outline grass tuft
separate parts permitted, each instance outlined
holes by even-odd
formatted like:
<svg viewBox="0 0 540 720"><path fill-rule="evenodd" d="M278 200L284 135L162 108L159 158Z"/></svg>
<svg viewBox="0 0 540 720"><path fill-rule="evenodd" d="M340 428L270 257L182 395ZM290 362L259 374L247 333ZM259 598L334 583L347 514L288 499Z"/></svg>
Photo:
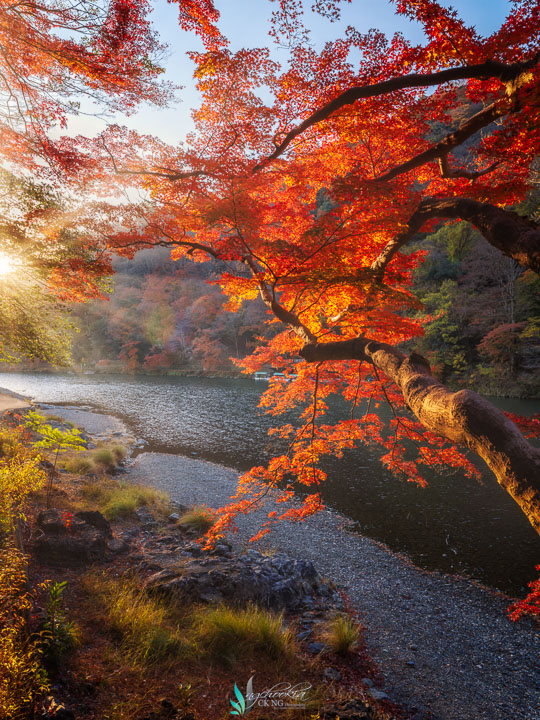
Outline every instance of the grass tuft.
<svg viewBox="0 0 540 720"><path fill-rule="evenodd" d="M110 520L120 517L125 517L133 513L138 507L145 506L151 511L161 516L167 515L170 509L168 496L164 493L154 488L139 485L125 484L118 484L117 487L107 492L102 502L102 511L105 517Z"/></svg>
<svg viewBox="0 0 540 720"><path fill-rule="evenodd" d="M326 628L322 635L325 642L330 646L332 650L338 654L345 655L349 653L357 643L359 638L361 629L358 623L347 615L338 614L328 621Z"/></svg>
<svg viewBox="0 0 540 720"><path fill-rule="evenodd" d="M183 529L193 530L202 535L208 531L213 525L215 521L215 518L211 511L207 508L201 506L199 507L195 507L183 514L177 522L176 525Z"/></svg>
<svg viewBox="0 0 540 720"><path fill-rule="evenodd" d="M104 447L95 449L92 453L92 460L98 467L106 472L110 472L116 468L116 464L115 459L113 453L111 449L107 447Z"/></svg>
<svg viewBox="0 0 540 720"><path fill-rule="evenodd" d="M83 455L75 455L70 458L66 459L62 464L65 470L70 473L83 475L88 474L95 473L97 468L96 468L95 464L90 457Z"/></svg>
<svg viewBox="0 0 540 720"><path fill-rule="evenodd" d="M150 511L157 516L164 518L170 513L170 501L166 493L151 487L120 482L114 479L107 479L103 479L86 482L81 489L81 494L89 506L102 512L106 518L110 520L127 517L133 513L141 506L147 506Z"/></svg>
<svg viewBox="0 0 540 720"><path fill-rule="evenodd" d="M255 654L264 655L275 663L292 659L295 651L294 637L291 631L283 626L283 614L277 615L252 605L242 609L235 609L222 606L211 608L205 607L196 609L192 617L192 641L199 655L213 663L229 667L252 658Z"/></svg>
<svg viewBox="0 0 540 720"><path fill-rule="evenodd" d="M91 473L95 474L102 472L109 473L114 471L117 467L125 458L127 454L126 448L123 445L117 444L115 445L106 445L100 446L95 449L75 454L67 454L65 458L58 464L70 473L85 475Z"/></svg>
<svg viewBox="0 0 540 720"><path fill-rule="evenodd" d="M169 617L165 603L146 594L144 590L136 587L134 583L127 580L121 581L95 576L86 579L85 586L91 595L97 595L104 604L106 609L110 631L117 640L123 654L133 665L147 665L161 662L181 654L184 644L181 634Z"/></svg>

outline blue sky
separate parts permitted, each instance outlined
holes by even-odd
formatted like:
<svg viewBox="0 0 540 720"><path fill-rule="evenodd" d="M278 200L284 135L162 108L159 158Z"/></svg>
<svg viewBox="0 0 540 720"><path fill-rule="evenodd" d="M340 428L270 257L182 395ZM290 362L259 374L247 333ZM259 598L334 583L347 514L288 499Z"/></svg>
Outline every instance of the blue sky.
<svg viewBox="0 0 540 720"><path fill-rule="evenodd" d="M170 46L165 63L166 79L185 87L178 92L178 100L167 109L143 107L134 115L128 118L121 116L108 119L145 133L156 135L168 142L175 144L192 128L190 112L198 103L197 93L191 81L193 66L185 54L187 50L201 50L202 46L195 35L183 32L177 25L177 5L168 3L164 0L155 0L155 8L152 18L156 29L164 42ZM312 42L319 48L326 40L338 37L346 25L352 25L364 32L371 28L377 28L390 35L399 30L412 41L421 41L423 32L418 25L394 14L394 5L384 0L353 0L350 4L343 4L342 23L333 23L309 13ZM216 0L216 6L221 13L220 28L230 41L232 50L248 47L275 47L267 34L269 25L268 21L273 8L269 0ZM488 35L499 26L510 12L510 0L454 0L452 4L468 24L474 25L481 34ZM106 120L81 116L70 123L70 131L93 135L105 127ZM275 59L280 60L279 52L274 48ZM313 3L308 0L306 7Z"/></svg>

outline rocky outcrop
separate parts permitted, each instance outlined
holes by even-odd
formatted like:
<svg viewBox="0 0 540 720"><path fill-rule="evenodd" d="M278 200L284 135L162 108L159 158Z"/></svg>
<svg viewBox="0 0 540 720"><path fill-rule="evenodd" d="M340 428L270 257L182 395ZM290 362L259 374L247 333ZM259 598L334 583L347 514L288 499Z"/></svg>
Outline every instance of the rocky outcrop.
<svg viewBox="0 0 540 720"><path fill-rule="evenodd" d="M56 509L49 509L41 512L37 519L38 531L32 545L32 550L37 559L43 564L61 567L79 567L104 559L108 549L108 540L112 535L109 524L99 512L80 513L72 517Z"/></svg>
<svg viewBox="0 0 540 720"><path fill-rule="evenodd" d="M323 580L310 561L293 559L283 553L265 555L253 550L235 556L226 545L221 544L209 552L203 551L195 542L184 550L182 555L175 563L171 563L170 552L163 556L163 567L148 577L144 586L151 592L209 602L225 601L244 605L250 602L269 607L293 610L304 607L313 607L318 601L338 605L342 600L333 587ZM152 565L155 570L159 565L159 557L152 554Z"/></svg>

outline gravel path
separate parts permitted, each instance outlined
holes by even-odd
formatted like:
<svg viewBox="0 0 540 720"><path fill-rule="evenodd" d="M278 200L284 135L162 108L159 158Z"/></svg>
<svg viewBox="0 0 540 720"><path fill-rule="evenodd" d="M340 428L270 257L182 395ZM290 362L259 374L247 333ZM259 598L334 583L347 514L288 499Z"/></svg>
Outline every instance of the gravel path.
<svg viewBox="0 0 540 720"><path fill-rule="evenodd" d="M301 524L281 524L257 546L273 547L313 562L319 571L344 588L365 624L368 648L385 676L384 689L393 700L410 709L417 708L417 720L540 720L540 636L529 621L513 624L504 614L509 601L496 593L465 580L420 570L405 559L390 552L385 546L344 529L344 517L325 510ZM205 504L216 507L225 503L235 485L237 474L234 470L207 462L174 455L143 453L135 459L129 470L131 480L154 485L167 491L174 500L184 504ZM242 543L253 534L263 515L254 513L240 519L238 535L233 538L235 543Z"/></svg>

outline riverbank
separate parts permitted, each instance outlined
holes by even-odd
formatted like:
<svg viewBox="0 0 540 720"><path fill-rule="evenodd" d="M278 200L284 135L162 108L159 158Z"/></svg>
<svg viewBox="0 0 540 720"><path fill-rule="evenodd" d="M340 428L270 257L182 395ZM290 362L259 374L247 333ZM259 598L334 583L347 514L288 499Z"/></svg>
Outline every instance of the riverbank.
<svg viewBox="0 0 540 720"><path fill-rule="evenodd" d="M539 675L540 637L532 622L511 623L506 614L509 598L461 578L423 571L402 557L391 553L385 546L347 530L343 516L326 510L302 523L281 525L254 547L283 551L313 562L319 571L344 589L366 628L367 648L385 676L384 689L392 699L410 710L416 709L416 720L492 720L509 717L513 720L535 720L540 703ZM225 503L238 475L233 469L202 461L173 455L148 453L137 456L129 471L131 481L149 483L168 492L173 500L186 504L206 504L214 508ZM258 512L239 518L239 532L231 539L237 548L254 534L265 513Z"/></svg>
<svg viewBox="0 0 540 720"><path fill-rule="evenodd" d="M491 720L507 717L517 720L534 720L540 702L538 658L540 654L540 638L532 621L513 623L506 616L509 598L465 579L421 570L404 557L392 553L386 546L347 530L345 518L336 513L326 510L300 524L282 524L254 547L286 552L293 556L312 561L317 569L344 589L365 626L368 651L379 666L385 680L384 689L391 698L410 710L416 709L416 720ZM185 505L204 504L215 507L224 504L236 482L237 473L234 469L196 459L160 453L142 453L128 466L129 481L150 484L169 493L173 500ZM231 538L235 548L240 549L254 533L262 518L261 512L239 518L239 533ZM82 426L105 430L111 427L106 416L79 410L78 421ZM55 413L64 410L54 406Z"/></svg>
<svg viewBox="0 0 540 720"><path fill-rule="evenodd" d="M12 410L22 409L30 407L30 403L22 396L0 387L0 414L4 413L5 411Z"/></svg>
<svg viewBox="0 0 540 720"><path fill-rule="evenodd" d="M407 717L380 688L380 676L366 653L360 623L346 611L340 593L310 563L287 554L263 554L222 542L207 549L197 540L206 529L196 508L181 506L153 487L126 482L122 446L110 444L119 437L114 419L78 409L81 429L89 447L81 454L67 453L47 489L35 490L24 504L25 520L18 542L25 554L21 556L9 542L0 543L2 578L0 597L0 627L9 626L11 642L0 652L0 717L31 717L47 720L219 720L229 715L236 682L242 688L249 677L245 699L254 698L253 720L296 717L300 720L396 720ZM29 438L17 433L18 414L7 414L0 429L11 441L18 436L20 454ZM10 611L26 609L24 628L10 626ZM56 412L49 422L61 432L70 428ZM32 460L47 468L43 455ZM250 695L254 676L258 695ZM88 432L90 426L100 431L96 436ZM26 589L21 601L20 582Z"/></svg>

